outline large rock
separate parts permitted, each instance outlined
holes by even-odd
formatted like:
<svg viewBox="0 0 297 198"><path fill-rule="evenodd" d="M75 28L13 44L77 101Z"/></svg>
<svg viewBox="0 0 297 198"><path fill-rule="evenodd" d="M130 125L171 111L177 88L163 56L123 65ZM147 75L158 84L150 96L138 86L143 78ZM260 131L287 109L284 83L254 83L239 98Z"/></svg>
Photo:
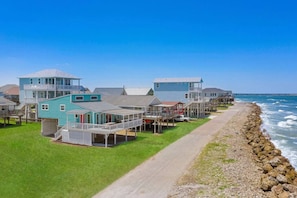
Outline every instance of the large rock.
<svg viewBox="0 0 297 198"><path fill-rule="evenodd" d="M262 131L261 127L262 121L260 115L262 113L260 107L255 104L252 108L252 113L248 116L248 120L245 124L242 129L248 143L251 147L251 151L255 154L255 163L257 163L263 171L263 174L260 181L261 189L266 192L267 195L271 197L294 197L297 193L294 188L297 186L297 173L290 163L289 160L281 155L281 151L275 147L275 146L271 141L264 128Z"/></svg>
<svg viewBox="0 0 297 198"><path fill-rule="evenodd" d="M278 174L276 178L279 183L283 184L288 182L286 177L284 175L280 174L279 175Z"/></svg>
<svg viewBox="0 0 297 198"><path fill-rule="evenodd" d="M262 175L261 182L261 189L265 191L270 191L272 187L278 185L278 181L276 180L277 179L271 176L265 175L263 177Z"/></svg>
<svg viewBox="0 0 297 198"><path fill-rule="evenodd" d="M282 157L279 156L277 156L275 157L269 161L272 167L276 167L280 165L281 163L281 159L280 158Z"/></svg>

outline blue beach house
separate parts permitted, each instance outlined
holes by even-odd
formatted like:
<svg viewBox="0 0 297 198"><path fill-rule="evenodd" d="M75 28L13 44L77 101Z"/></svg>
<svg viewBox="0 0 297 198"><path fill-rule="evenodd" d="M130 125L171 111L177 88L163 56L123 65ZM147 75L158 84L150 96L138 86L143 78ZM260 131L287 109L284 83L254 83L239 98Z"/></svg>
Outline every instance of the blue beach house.
<svg viewBox="0 0 297 198"><path fill-rule="evenodd" d="M141 126L143 121L143 111L123 109L119 107L106 102L102 102L100 94L69 94L39 102L38 107L38 116L42 121L41 133L47 136L54 135L56 140L62 138L62 141L67 143L87 145L94 145L97 136L104 136L105 146L107 146L108 141L108 137L111 133L114 137L114 144L116 144L116 136L118 132L134 128L136 133L136 128Z"/></svg>
<svg viewBox="0 0 297 198"><path fill-rule="evenodd" d="M192 117L201 117L205 115L205 106L203 97L202 92L202 86L203 80L199 77L193 78L158 78L154 80L154 95L162 101L176 101L185 103L184 110L186 115Z"/></svg>
<svg viewBox="0 0 297 198"><path fill-rule="evenodd" d="M202 92L202 85L203 81L202 78L199 77L195 78L158 78L154 80L154 95L162 101L179 101L185 103L192 101L197 101L201 100Z"/></svg>
<svg viewBox="0 0 297 198"><path fill-rule="evenodd" d="M19 77L19 90L20 88L19 96L20 104L19 108L25 108L25 118L33 118L37 119L38 112L36 112L38 103L45 100L74 93L80 93L81 86L80 85L80 78L76 77L72 75L56 69L47 69Z"/></svg>

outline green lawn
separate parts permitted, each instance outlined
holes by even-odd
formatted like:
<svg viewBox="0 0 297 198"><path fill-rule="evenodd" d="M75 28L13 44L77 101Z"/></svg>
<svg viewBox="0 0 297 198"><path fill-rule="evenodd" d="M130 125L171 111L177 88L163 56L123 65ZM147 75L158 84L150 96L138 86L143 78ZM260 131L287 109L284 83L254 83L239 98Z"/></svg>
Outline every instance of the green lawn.
<svg viewBox="0 0 297 198"><path fill-rule="evenodd" d="M199 119L199 120L187 123L178 123L177 127L166 129L162 134L156 135L150 132L139 132L136 140L132 141L110 148L80 146L76 146L51 142L50 138L40 136L40 123L23 123L22 126L9 126L4 128L0 128L0 197L7 197L72 197L90 197L98 192L154 154L200 125L208 121L208 119Z"/></svg>

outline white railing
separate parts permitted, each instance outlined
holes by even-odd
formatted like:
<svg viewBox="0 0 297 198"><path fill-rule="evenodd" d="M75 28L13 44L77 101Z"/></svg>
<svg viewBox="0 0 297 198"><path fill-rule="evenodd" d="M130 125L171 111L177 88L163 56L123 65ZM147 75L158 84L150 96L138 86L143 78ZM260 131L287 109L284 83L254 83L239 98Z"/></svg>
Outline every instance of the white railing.
<svg viewBox="0 0 297 198"><path fill-rule="evenodd" d="M142 125L143 121L142 119L139 119L135 120L118 123L111 122L103 124L99 124L81 123L77 123L69 122L67 125L67 129L69 130L73 129L86 130L95 129L102 130L106 130L127 129L137 127Z"/></svg>
<svg viewBox="0 0 297 198"><path fill-rule="evenodd" d="M67 128L68 127L64 126L58 130L54 135L55 136L54 139L57 140L61 137L62 134L61 134L63 130L67 130Z"/></svg>
<svg viewBox="0 0 297 198"><path fill-rule="evenodd" d="M47 99L45 98L25 98L24 101L24 103L29 104L38 104L36 103L44 101Z"/></svg>
<svg viewBox="0 0 297 198"><path fill-rule="evenodd" d="M52 89L52 91L56 90L56 86L51 84L28 84L24 85L24 90L46 90L51 91Z"/></svg>
<svg viewBox="0 0 297 198"><path fill-rule="evenodd" d="M39 90L56 91L64 91L62 90L66 91L79 90L80 88L80 86L76 85L61 85L45 84L28 84L24 85L24 90Z"/></svg>

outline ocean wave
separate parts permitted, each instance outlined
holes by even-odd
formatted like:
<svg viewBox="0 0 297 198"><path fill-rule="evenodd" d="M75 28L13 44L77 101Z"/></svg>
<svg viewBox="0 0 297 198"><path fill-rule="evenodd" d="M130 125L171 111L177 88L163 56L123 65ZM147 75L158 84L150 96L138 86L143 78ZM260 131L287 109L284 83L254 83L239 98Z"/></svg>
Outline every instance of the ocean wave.
<svg viewBox="0 0 297 198"><path fill-rule="evenodd" d="M293 123L292 125L291 120L286 120L288 121L282 121L278 122L277 126L278 126L282 128L292 128Z"/></svg>
<svg viewBox="0 0 297 198"><path fill-rule="evenodd" d="M282 155L287 158L288 158L293 167L297 168L297 151L296 151L289 146L288 147L287 141L279 140L272 140L273 144L279 149L282 151ZM294 144L297 144L297 142L294 142Z"/></svg>
<svg viewBox="0 0 297 198"><path fill-rule="evenodd" d="M280 105L278 106L288 108L290 106L286 105Z"/></svg>
<svg viewBox="0 0 297 198"><path fill-rule="evenodd" d="M277 127L278 126L282 128L291 128L292 126L291 125L286 122L288 121L281 121L277 123Z"/></svg>
<svg viewBox="0 0 297 198"><path fill-rule="evenodd" d="M284 118L288 120L292 120L297 121L297 116L295 115L291 115L284 117Z"/></svg>

